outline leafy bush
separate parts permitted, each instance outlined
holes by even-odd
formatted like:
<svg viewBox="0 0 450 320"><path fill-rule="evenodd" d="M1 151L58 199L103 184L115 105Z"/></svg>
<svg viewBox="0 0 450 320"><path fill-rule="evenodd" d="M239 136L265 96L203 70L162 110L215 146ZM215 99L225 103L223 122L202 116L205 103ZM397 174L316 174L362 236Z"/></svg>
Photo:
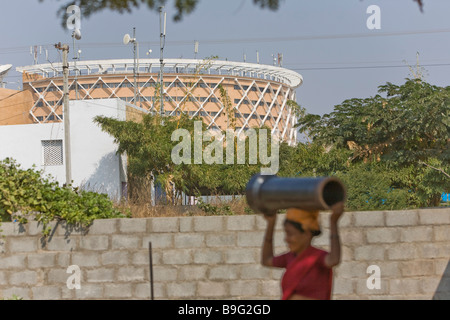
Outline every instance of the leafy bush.
<svg viewBox="0 0 450 320"><path fill-rule="evenodd" d="M21 223L27 223L30 218L42 223L44 227L44 234L48 235L51 230L47 227L50 222L56 220L63 220L70 224L84 227L89 226L95 219L120 218L124 218L129 216L114 208L113 204L109 199L107 195L84 191L76 189L60 187L57 182L51 181L52 177L42 178L42 172L37 171L35 167L28 170L22 170L16 161L9 158L0 162L0 216L1 220L6 221L16 220Z"/></svg>

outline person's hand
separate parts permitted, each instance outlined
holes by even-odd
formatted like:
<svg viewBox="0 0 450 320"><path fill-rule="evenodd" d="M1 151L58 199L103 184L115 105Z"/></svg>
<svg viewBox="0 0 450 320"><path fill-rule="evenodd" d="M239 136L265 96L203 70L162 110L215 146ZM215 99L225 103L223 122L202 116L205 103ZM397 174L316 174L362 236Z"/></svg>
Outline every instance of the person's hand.
<svg viewBox="0 0 450 320"><path fill-rule="evenodd" d="M265 214L264 217L268 224L274 224L276 223L277 215L278 214L269 214L271 215Z"/></svg>
<svg viewBox="0 0 450 320"><path fill-rule="evenodd" d="M344 208L345 206L344 202L340 202L335 204L331 207L332 213L330 220L332 222L337 223L337 222L341 217L344 212Z"/></svg>

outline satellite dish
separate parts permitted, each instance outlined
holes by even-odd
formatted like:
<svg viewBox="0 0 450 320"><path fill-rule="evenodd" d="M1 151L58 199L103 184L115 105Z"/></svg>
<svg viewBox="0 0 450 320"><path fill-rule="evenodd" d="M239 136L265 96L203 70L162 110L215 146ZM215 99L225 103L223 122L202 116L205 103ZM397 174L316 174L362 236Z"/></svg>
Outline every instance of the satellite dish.
<svg viewBox="0 0 450 320"><path fill-rule="evenodd" d="M74 36L76 40L81 40L82 36L81 35L81 31L79 29L75 29L73 35Z"/></svg>
<svg viewBox="0 0 450 320"><path fill-rule="evenodd" d="M10 64L6 65L0 65L0 77L5 75L9 72L12 67L12 65Z"/></svg>
<svg viewBox="0 0 450 320"><path fill-rule="evenodd" d="M126 34L123 39L123 41L124 45L128 45L130 43L131 39L130 35L128 34Z"/></svg>

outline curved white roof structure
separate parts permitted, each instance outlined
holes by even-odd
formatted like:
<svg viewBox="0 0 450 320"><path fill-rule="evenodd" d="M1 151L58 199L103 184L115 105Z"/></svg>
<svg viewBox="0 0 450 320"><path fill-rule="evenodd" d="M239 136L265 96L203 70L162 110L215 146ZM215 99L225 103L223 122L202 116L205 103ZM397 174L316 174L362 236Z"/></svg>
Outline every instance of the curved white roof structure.
<svg viewBox="0 0 450 320"><path fill-rule="evenodd" d="M167 59L164 62L164 73L170 73L193 74L197 73L204 74L230 75L237 76L257 78L279 82L287 85L294 89L303 84L303 77L296 72L281 67L266 65L238 62L211 60ZM97 74L112 74L133 73L134 59L122 59L120 60L108 60L80 61L76 63L76 69L84 75ZM39 74L45 77L56 77L62 75L62 63L54 63L19 67L15 69L19 72L25 72L31 74ZM154 73L159 72L161 62L157 59L145 59L139 61L139 73ZM70 62L70 71L75 70L75 64Z"/></svg>
<svg viewBox="0 0 450 320"><path fill-rule="evenodd" d="M1 79L9 72L12 67L11 63L6 65L0 65L0 79Z"/></svg>

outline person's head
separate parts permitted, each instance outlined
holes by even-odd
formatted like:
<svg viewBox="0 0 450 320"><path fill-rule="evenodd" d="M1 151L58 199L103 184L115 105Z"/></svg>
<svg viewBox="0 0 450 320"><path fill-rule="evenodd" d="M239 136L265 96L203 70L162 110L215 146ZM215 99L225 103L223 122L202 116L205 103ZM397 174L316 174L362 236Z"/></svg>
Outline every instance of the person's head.
<svg viewBox="0 0 450 320"><path fill-rule="evenodd" d="M289 209L287 215L284 225L285 233L285 241L288 245L291 252L299 253L311 244L312 239L316 236L320 236L321 232L318 220L319 211L313 212L296 209Z"/></svg>

